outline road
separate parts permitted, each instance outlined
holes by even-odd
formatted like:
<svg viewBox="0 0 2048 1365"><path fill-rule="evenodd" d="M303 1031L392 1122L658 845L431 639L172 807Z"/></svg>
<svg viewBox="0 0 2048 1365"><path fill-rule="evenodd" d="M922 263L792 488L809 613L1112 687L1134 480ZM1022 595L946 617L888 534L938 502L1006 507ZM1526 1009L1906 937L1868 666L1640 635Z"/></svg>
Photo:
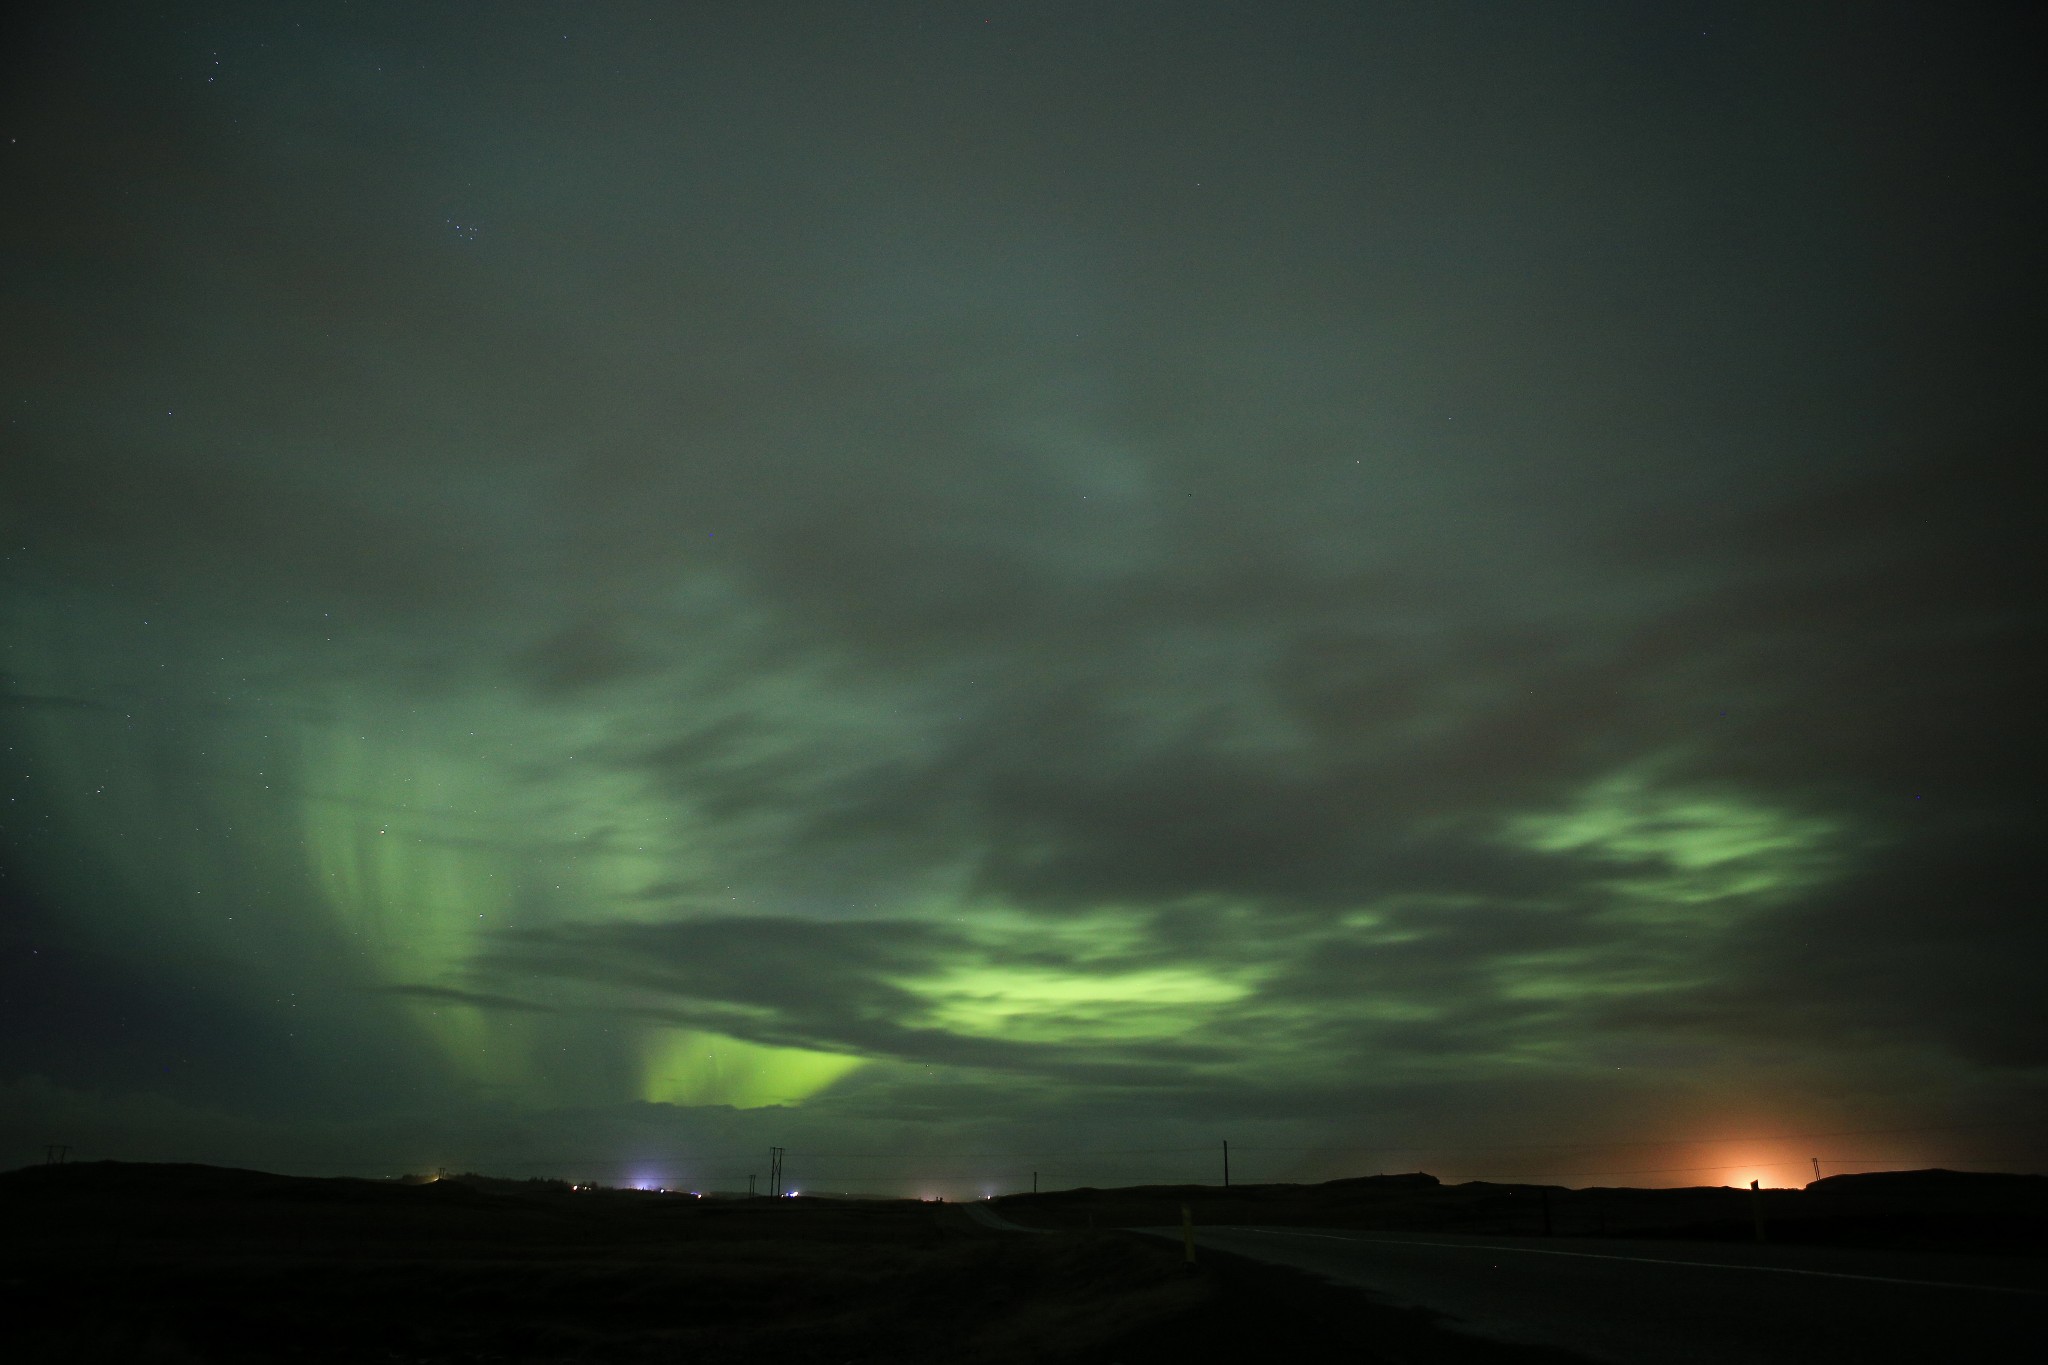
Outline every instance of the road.
<svg viewBox="0 0 2048 1365"><path fill-rule="evenodd" d="M983 1226L994 1230L1017 1233L1042 1234L1048 1230L1019 1225L1003 1217L981 1202L965 1202L953 1206L965 1212L969 1219Z"/></svg>
<svg viewBox="0 0 2048 1365"><path fill-rule="evenodd" d="M1197 1246L1304 1269L1443 1315L1456 1329L1497 1339L1560 1347L1611 1365L1809 1365L1813 1362L1993 1362L2048 1358L2048 1262L1733 1244L1374 1233L1335 1229L1220 1227L1197 1230ZM1179 1239L1179 1228L1145 1228L1144 1232Z"/></svg>

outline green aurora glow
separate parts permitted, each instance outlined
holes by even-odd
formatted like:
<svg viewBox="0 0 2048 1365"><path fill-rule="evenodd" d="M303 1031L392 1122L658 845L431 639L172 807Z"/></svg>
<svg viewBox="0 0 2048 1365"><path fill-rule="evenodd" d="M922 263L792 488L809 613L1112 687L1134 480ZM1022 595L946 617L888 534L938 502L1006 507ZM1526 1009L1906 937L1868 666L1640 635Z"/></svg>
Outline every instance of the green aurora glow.
<svg viewBox="0 0 2048 1365"><path fill-rule="evenodd" d="M1489 9L1480 21L1302 3L1258 19L1003 15L991 34L915 5L785 27L624 5L574 22L511 5L489 33L403 7L222 7L176 31L85 7L46 34L10 96L11 282L0 718L5 733L9 1151L67 1139L84 1151L364 1170L429 1163L600 1175L654 1157L726 1182L766 1143L901 1154L846 1178L906 1189L962 1152L1265 1143L1262 1177L1347 1174L1343 1146L1426 1137L1444 1174L1514 1174L1485 1143L2018 1120L2040 1100L2039 917L2016 909L2034 835L2038 617L2010 469L2018 358L1978 341L2016 284L1963 269L2022 239L2001 181L1962 153L1999 124L1982 110L1903 138L1871 102L1883 63L1830 65L1828 21L1732 7L1704 45L1640 6L1571 25ZM1964 23L1931 38L1903 22L1864 42L1922 51L1916 109L1937 107L2002 45ZM1953 159L1968 217L1898 187ZM1067 1175L1105 1181L1158 1171L1105 1158Z"/></svg>

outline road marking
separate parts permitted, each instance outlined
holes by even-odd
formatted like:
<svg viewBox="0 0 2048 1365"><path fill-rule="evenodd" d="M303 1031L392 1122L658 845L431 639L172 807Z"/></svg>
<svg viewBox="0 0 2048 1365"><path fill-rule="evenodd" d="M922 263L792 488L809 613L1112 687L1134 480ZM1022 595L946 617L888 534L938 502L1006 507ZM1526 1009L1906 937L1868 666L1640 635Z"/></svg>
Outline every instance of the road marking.
<svg viewBox="0 0 2048 1365"><path fill-rule="evenodd" d="M1362 1237L1284 1229L1248 1227L1234 1228L1211 1227L1205 1232L1245 1231L1272 1235L1314 1237L1369 1245L1377 1243L1410 1246L1480 1250L1631 1262L1644 1264L1755 1271L1925 1287L1976 1290L2048 1297L2048 1290L1964 1282L1935 1281L1785 1267L1718 1263L1487 1244L1430 1242L1380 1237Z"/></svg>

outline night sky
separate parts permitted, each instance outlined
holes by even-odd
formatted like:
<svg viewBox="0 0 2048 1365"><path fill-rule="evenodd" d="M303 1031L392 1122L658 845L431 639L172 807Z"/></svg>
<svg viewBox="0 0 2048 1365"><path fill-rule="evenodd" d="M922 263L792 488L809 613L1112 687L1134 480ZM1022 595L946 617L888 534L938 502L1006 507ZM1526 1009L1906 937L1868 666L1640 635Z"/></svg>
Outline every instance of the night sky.
<svg viewBox="0 0 2048 1365"><path fill-rule="evenodd" d="M1298 1179L1398 1170L1653 1185L1810 1179L1810 1162L2041 1169L2048 1148L2048 952L2040 461L2044 227L2029 6L1631 3L265 3L52 4L0 33L0 1164L115 1156L371 1175L437 1167L738 1188L782 1144L794 1182L893 1194L1189 1178Z"/></svg>

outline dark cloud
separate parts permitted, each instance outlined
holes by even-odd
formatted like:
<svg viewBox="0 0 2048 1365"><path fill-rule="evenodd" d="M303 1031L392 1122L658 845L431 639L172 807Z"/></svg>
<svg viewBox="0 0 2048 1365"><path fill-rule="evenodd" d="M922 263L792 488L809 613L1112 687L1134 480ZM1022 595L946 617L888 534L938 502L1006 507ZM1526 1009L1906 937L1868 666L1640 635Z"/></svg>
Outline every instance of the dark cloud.
<svg viewBox="0 0 2048 1365"><path fill-rule="evenodd" d="M2048 944L2028 842L2042 812L2039 806L2009 812L1995 823L1970 814L1946 815L1920 804L1920 819L1864 870L1805 899L1722 948L1704 985L1639 1001L1613 1012L1611 1022L1620 1028L1665 1030L1695 1037L1769 1035L1829 1049L1935 1047L1967 1065L2036 1070L2048 1063L2043 1003L2027 983L2031 966Z"/></svg>
<svg viewBox="0 0 2048 1365"><path fill-rule="evenodd" d="M83 712L105 712L114 709L105 703L77 697L35 694L8 689L0 692L0 706L28 709L46 709ZM7 687L6 679L0 679L0 687Z"/></svg>
<svg viewBox="0 0 2048 1365"><path fill-rule="evenodd" d="M1164 1041L1121 1042L1113 1054L1088 1044L1033 1043L970 1035L915 1023L928 1009L925 998L899 981L934 974L949 966L987 962L988 952L961 934L921 921L854 921L835 923L761 915L662 922L567 925L544 930L506 932L474 966L482 979L571 981L599 988L601 1002L635 994L661 1003L630 1010L638 1017L690 1027L719 1029L756 1042L1027 1074L1055 1073L1111 1088L1182 1077L1184 1067L1223 1055L1213 1047ZM1069 956L1049 955L1044 964L1072 972L1088 970ZM1034 965L1020 955L1004 952L998 971Z"/></svg>
<svg viewBox="0 0 2048 1365"><path fill-rule="evenodd" d="M659 664L656 657L626 642L617 624L585 619L570 624L531 647L521 658L536 690L545 696L572 696L583 689L602 686L652 671Z"/></svg>
<svg viewBox="0 0 2048 1365"><path fill-rule="evenodd" d="M389 993L428 1002L442 1002L472 1006L484 1009L539 1013L556 1013L555 1007L508 996L488 994L444 986L417 984L400 984L382 988Z"/></svg>
<svg viewBox="0 0 2048 1365"><path fill-rule="evenodd" d="M147 1036L190 1038L222 1084L167 1081L166 1131L241 1133L176 1105L447 1104L447 1132L550 1133L585 1112L626 1143L670 1120L710 1134L839 1121L910 1145L1045 1116L1047 1134L1263 1116L1319 1152L1364 1124L1437 1131L1621 1122L1624 1112L1777 1114L2023 1110L2041 1060L2028 865L2040 811L2043 566L2030 483L2038 225L2031 22L1977 8L1861 18L1755 9L1426 12L1292 3L961 15L886 4L789 23L655 5L564 19L515 3L484 27L404 6L46 19L12 52L1 364L9 461L0 510L0 723L9 763L0 849L61 969L33 999L76 1022L130 999L136 1020L211 1020L7 1054L48 1114L100 1114L77 1086L143 1086Z"/></svg>

